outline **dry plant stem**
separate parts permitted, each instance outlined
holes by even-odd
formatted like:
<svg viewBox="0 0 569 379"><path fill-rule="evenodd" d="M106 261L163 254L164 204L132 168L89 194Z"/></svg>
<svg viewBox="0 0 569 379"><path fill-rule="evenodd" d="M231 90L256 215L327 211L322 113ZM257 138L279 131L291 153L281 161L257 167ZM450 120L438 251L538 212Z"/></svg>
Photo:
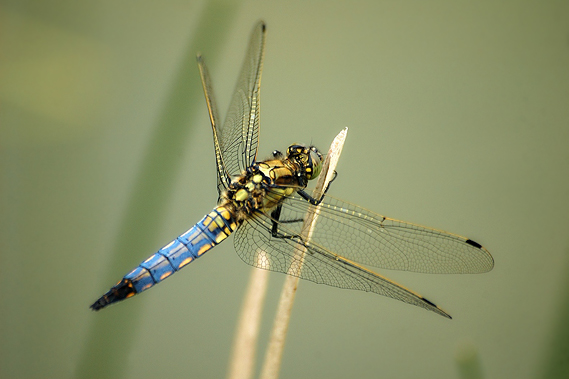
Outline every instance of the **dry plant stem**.
<svg viewBox="0 0 569 379"><path fill-rule="evenodd" d="M285 280L278 306L269 343L260 377L262 379L274 379L278 378L289 322L295 295L298 284L299 278L295 276L288 275ZM323 165L323 169L315 188L313 195L319 197L333 177L347 133L347 128L344 128L336 137L331 145ZM310 240L311 235L318 216L318 207L315 207L314 211L309 211L306 217L301 236L306 240ZM291 271L300 272L304 254L303 250L298 252L301 257L294 267L289 268Z"/></svg>
<svg viewBox="0 0 569 379"><path fill-rule="evenodd" d="M232 350L232 356L230 360L230 365L227 379L251 379L254 369L257 339L261 320L262 308L267 288L268 276L269 271L263 269L253 268L251 274L241 312L240 320L239 320Z"/></svg>

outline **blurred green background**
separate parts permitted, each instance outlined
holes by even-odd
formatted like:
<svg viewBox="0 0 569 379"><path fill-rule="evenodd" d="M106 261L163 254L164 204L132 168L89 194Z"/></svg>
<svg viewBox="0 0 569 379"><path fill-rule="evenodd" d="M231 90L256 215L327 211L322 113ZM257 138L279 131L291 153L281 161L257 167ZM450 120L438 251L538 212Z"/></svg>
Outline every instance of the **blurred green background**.
<svg viewBox="0 0 569 379"><path fill-rule="evenodd" d="M473 357L475 374L491 378L566 377L568 370L569 262L569 3L565 1L428 1L273 1L143 1L55 2L3 0L0 4L0 260L0 378L124 377L129 378L219 378L225 375L241 299L250 270L236 255L231 242L224 243L185 270L149 292L101 312L91 312L88 306L139 262L191 226L213 207L217 198L211 132L194 57L199 49L207 59L222 114L227 108L252 27L259 18L267 21L268 35L263 78L260 158L293 142L312 142L324 150L343 127L350 127L332 194L386 215L464 234L485 245L495 257L496 269L484 275L429 275L381 271L438 303L454 317L452 321L390 299L302 282L294 309L282 369L281 378L442 378L469 377L463 363ZM261 333L261 357L268 336L283 276L272 273Z"/></svg>

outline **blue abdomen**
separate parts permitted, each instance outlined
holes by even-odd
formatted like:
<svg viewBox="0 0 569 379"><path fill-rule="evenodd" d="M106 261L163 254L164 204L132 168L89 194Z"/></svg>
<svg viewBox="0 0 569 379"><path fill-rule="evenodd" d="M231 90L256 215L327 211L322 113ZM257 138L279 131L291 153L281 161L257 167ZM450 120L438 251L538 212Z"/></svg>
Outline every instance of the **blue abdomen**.
<svg viewBox="0 0 569 379"><path fill-rule="evenodd" d="M91 305L91 309L98 310L110 304L133 296L155 285L181 269L227 238L237 227L235 219L229 210L223 206L218 206L186 232L181 235L144 261L136 268L123 277L121 281Z"/></svg>

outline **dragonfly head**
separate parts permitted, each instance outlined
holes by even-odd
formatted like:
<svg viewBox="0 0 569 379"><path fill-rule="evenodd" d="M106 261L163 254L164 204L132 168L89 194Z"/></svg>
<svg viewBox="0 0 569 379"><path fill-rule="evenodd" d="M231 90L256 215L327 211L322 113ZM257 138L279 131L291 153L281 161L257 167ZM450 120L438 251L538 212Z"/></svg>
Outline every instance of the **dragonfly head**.
<svg viewBox="0 0 569 379"><path fill-rule="evenodd" d="M287 157L297 163L302 167L307 179L311 180L317 177L320 173L322 169L323 157L316 147L312 146L308 147L299 144L295 144L290 146L287 150Z"/></svg>

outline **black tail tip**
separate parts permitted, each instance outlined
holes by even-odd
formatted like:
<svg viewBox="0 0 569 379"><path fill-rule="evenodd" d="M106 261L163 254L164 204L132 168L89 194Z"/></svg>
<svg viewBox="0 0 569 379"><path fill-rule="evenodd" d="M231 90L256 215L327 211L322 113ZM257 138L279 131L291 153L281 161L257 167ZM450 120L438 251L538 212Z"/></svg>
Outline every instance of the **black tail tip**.
<svg viewBox="0 0 569 379"><path fill-rule="evenodd" d="M109 304L111 304L105 299L104 295L103 297L99 298L96 302L91 305L90 308L92 310L97 311L105 307Z"/></svg>
<svg viewBox="0 0 569 379"><path fill-rule="evenodd" d="M111 304L125 299L133 296L137 293L133 286L132 281L128 279L122 279L118 284L113 287L106 293L90 306L90 309L97 311Z"/></svg>

